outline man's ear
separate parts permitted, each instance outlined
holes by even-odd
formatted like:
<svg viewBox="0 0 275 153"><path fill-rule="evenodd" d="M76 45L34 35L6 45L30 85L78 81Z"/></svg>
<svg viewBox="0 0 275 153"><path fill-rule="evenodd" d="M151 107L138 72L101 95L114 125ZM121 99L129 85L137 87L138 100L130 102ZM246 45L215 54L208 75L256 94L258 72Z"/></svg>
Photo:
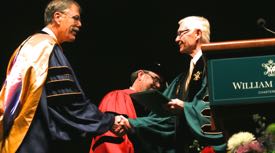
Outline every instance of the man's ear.
<svg viewBox="0 0 275 153"><path fill-rule="evenodd" d="M137 76L137 80L138 78L140 80L144 74L144 71L142 70L138 70Z"/></svg>
<svg viewBox="0 0 275 153"><path fill-rule="evenodd" d="M62 17L63 13L59 12L55 12L53 16L53 20L59 25L63 16Z"/></svg>
<svg viewBox="0 0 275 153"><path fill-rule="evenodd" d="M197 40L201 39L202 35L202 31L199 29L197 29L195 35Z"/></svg>

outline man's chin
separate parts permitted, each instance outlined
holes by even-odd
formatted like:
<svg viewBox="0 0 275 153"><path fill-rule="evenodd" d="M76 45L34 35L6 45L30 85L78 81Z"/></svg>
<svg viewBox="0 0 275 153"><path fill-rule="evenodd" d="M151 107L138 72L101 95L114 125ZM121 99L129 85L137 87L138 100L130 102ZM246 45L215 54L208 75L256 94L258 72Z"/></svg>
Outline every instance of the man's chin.
<svg viewBox="0 0 275 153"><path fill-rule="evenodd" d="M179 50L180 55L181 54L185 54L184 50Z"/></svg>
<svg viewBox="0 0 275 153"><path fill-rule="evenodd" d="M67 42L74 42L75 41L75 37L74 37L70 39L69 38Z"/></svg>

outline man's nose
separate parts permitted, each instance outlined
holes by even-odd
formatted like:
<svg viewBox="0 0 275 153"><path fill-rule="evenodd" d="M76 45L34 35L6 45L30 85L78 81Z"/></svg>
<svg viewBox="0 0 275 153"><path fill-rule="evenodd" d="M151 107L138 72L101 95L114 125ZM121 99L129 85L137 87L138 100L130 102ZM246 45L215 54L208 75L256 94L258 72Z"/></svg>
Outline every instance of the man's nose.
<svg viewBox="0 0 275 153"><path fill-rule="evenodd" d="M153 88L156 89L160 89L161 86L160 83L157 82L153 84Z"/></svg>
<svg viewBox="0 0 275 153"><path fill-rule="evenodd" d="M180 40L178 35L177 37L176 35L175 42L178 42Z"/></svg>

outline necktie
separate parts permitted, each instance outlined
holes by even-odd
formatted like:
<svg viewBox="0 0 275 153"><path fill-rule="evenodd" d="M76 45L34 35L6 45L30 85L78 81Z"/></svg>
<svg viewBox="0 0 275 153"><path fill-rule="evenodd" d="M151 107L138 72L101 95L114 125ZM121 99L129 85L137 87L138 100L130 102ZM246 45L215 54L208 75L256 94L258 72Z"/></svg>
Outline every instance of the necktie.
<svg viewBox="0 0 275 153"><path fill-rule="evenodd" d="M186 94L188 88L191 78L194 67L194 63L192 59L190 62L190 64L189 71L187 77L184 88L184 93Z"/></svg>

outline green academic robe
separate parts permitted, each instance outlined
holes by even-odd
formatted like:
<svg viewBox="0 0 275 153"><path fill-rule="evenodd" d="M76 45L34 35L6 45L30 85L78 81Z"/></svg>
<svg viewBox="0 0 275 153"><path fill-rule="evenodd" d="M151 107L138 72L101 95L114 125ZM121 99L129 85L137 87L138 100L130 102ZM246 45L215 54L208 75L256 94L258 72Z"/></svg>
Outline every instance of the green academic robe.
<svg viewBox="0 0 275 153"><path fill-rule="evenodd" d="M204 63L202 57L197 63L193 71L192 77L190 83L189 89L186 95L184 95L182 90L185 83L186 73L179 74L164 92L163 94L167 97L171 99L177 98L183 100L185 103L183 112L180 116L161 117L157 114L152 113L147 117L140 118L134 119L129 120L135 129L137 137L142 138L142 144L146 144L142 147L149 153L157 152L159 153L188 152L192 152L197 148L190 149L190 147L196 139L198 141L200 146L214 146L215 150L223 152L225 149L225 145L224 138L221 132L212 131L211 126L210 105L208 100L208 96L207 79L206 79Z"/></svg>

